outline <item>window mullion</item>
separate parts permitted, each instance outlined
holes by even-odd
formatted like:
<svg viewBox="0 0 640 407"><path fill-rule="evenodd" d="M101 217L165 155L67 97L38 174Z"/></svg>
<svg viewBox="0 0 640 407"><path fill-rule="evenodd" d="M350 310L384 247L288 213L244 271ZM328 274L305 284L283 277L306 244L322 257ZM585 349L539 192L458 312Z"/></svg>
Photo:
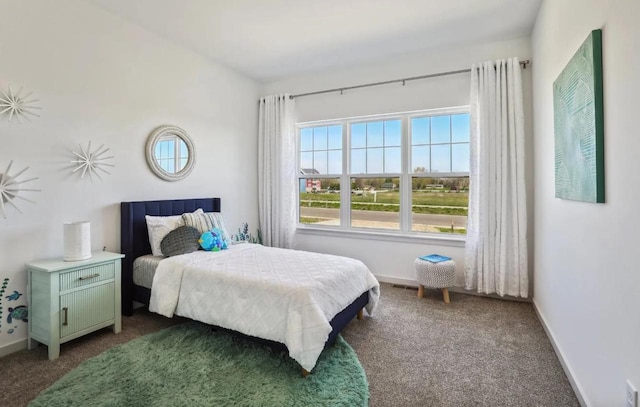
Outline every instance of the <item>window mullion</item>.
<svg viewBox="0 0 640 407"><path fill-rule="evenodd" d="M453 120L451 115L449 115L449 171L453 173L453 154L452 135L452 120Z"/></svg>
<svg viewBox="0 0 640 407"><path fill-rule="evenodd" d="M343 123L344 135L342 142L343 151L342 160L342 166L343 168L341 178L340 215L341 223L341 227L345 228L349 228L351 223L350 218L351 195L350 170L350 124L345 120Z"/></svg>
<svg viewBox="0 0 640 407"><path fill-rule="evenodd" d="M298 175L296 188L297 190L296 197L297 195L297 200L295 210L296 222L300 224L301 216L301 190L300 186L302 177L301 170L301 134L302 132L300 127L297 127L296 130L295 144L296 158L296 174Z"/></svg>
<svg viewBox="0 0 640 407"><path fill-rule="evenodd" d="M401 125L401 169L402 171L400 181L400 230L406 232L410 230L411 220L411 177L409 176L410 170L410 143L411 145L409 134L409 120L406 116L402 118Z"/></svg>
<svg viewBox="0 0 640 407"><path fill-rule="evenodd" d="M174 142L174 173L178 173L180 168L179 166L179 162L181 161L180 157L180 153L179 151L180 147L177 138Z"/></svg>

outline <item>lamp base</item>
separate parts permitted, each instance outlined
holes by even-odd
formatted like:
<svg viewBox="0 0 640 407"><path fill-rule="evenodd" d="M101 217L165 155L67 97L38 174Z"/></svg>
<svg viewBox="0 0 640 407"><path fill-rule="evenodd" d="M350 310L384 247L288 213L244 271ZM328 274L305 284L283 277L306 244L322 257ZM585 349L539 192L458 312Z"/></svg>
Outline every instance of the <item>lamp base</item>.
<svg viewBox="0 0 640 407"><path fill-rule="evenodd" d="M89 254L88 255L72 257L67 256L63 257L63 261L67 262L71 262L78 261L87 260L91 258L92 256L93 255Z"/></svg>

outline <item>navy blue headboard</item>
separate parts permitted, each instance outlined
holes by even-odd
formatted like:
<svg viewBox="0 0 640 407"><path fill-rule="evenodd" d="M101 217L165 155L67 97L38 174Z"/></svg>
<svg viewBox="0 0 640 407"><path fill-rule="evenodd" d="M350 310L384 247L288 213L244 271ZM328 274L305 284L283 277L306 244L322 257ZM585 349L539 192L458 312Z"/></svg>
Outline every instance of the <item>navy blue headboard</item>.
<svg viewBox="0 0 640 407"><path fill-rule="evenodd" d="M199 208L207 212L220 212L221 208L220 198L203 198L197 199L163 200L155 201L121 202L121 251L125 256L122 263L122 313L126 315L132 315L134 295L133 272L133 261L138 257L151 253L145 215L158 216L165 216L178 215L188 212L192 212Z"/></svg>

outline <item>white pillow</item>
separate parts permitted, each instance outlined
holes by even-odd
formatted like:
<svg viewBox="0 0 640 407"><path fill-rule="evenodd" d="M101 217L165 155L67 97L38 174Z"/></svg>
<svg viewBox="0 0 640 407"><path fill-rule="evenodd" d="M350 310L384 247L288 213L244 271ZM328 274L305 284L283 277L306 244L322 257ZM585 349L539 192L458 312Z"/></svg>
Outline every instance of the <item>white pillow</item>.
<svg viewBox="0 0 640 407"><path fill-rule="evenodd" d="M185 225L182 215L168 216L155 216L145 215L151 249L154 256L163 256L161 249L161 242L168 233L177 228ZM193 214L203 213L203 209L197 209Z"/></svg>

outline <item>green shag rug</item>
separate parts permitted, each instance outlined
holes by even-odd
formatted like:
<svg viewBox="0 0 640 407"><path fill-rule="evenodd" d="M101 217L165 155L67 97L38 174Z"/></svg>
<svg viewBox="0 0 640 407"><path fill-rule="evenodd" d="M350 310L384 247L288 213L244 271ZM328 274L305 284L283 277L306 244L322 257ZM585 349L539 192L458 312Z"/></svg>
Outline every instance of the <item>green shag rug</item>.
<svg viewBox="0 0 640 407"><path fill-rule="evenodd" d="M276 353L269 348L220 331L214 331L208 326L195 321L154 333L115 347L83 363L40 394L29 406L275 406L367 406L369 397L368 385L365 374L353 349L339 336L335 344L323 352L312 374L303 379L300 366L284 353Z"/></svg>

